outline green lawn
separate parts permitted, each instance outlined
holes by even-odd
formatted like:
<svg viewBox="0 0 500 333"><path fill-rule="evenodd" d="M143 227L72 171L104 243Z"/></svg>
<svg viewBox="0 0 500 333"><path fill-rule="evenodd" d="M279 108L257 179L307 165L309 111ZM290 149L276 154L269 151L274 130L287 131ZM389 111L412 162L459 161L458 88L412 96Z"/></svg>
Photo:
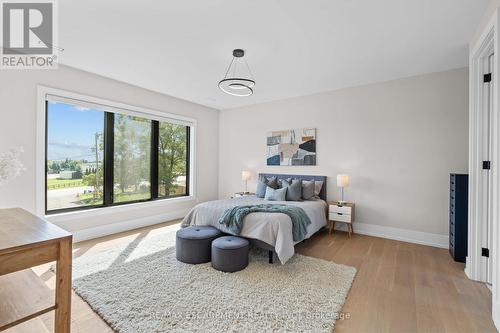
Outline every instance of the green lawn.
<svg viewBox="0 0 500 333"><path fill-rule="evenodd" d="M47 179L47 189L50 190L66 188L77 187L85 186L83 183L82 179L65 179L55 178L57 179L51 178L53 179Z"/></svg>
<svg viewBox="0 0 500 333"><path fill-rule="evenodd" d="M150 198L149 192L144 193L115 193L114 198L114 203L133 201L142 200L146 200ZM102 197L94 198L92 193L88 193L86 194L80 194L80 200L86 205L93 205L102 204Z"/></svg>
<svg viewBox="0 0 500 333"><path fill-rule="evenodd" d="M103 203L103 198L101 197L93 198L93 194L92 193L88 193L86 194L80 194L79 199L80 197L80 200L85 206L98 205Z"/></svg>
<svg viewBox="0 0 500 333"><path fill-rule="evenodd" d="M116 203L120 202L133 201L142 200L146 200L151 198L151 196L149 192L145 192L147 193L115 193L114 196L114 202Z"/></svg>
<svg viewBox="0 0 500 333"><path fill-rule="evenodd" d="M146 200L150 199L150 192L127 192L123 193L119 192L119 190L115 190L113 203L129 202L131 201ZM80 201L85 205L98 205L103 203L102 194L98 197L94 199L93 193L89 193L85 194L80 194ZM175 186L175 190L173 195L179 195L185 193L185 187L181 186ZM132 191L132 187L128 190ZM160 195L161 198L161 192Z"/></svg>

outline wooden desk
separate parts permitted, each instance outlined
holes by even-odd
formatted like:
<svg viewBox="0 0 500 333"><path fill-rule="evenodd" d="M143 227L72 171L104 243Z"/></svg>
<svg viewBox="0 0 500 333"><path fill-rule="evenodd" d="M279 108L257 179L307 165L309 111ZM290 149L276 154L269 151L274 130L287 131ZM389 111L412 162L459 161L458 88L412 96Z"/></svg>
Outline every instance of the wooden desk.
<svg viewBox="0 0 500 333"><path fill-rule="evenodd" d="M19 208L0 210L0 331L4 330L55 309L54 332L59 333L70 332L71 290L72 235L62 229ZM29 268L46 263L56 261L56 285L55 296L40 278Z"/></svg>

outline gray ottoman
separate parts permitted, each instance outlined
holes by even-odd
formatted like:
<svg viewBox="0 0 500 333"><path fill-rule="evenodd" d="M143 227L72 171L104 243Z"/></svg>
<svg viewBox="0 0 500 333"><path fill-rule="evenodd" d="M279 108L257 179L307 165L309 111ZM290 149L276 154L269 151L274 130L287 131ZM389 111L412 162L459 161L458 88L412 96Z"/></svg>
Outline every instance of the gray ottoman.
<svg viewBox="0 0 500 333"><path fill-rule="evenodd" d="M197 264L209 262L211 259L211 244L213 240L222 235L222 232L215 228L210 226L188 226L190 227L183 228L177 231L176 236L176 259L182 262L192 264Z"/></svg>
<svg viewBox="0 0 500 333"><path fill-rule="evenodd" d="M239 271L247 267L248 263L249 245L248 240L234 236L223 236L225 237L220 237L213 241L211 250L212 256L212 267L217 270L225 272L234 272Z"/></svg>

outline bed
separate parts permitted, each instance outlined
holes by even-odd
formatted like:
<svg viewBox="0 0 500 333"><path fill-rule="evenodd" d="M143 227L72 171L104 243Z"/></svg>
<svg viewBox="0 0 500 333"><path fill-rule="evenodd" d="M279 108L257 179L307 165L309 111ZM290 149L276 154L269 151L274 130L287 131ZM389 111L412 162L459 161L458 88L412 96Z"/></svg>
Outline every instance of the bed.
<svg viewBox="0 0 500 333"><path fill-rule="evenodd" d="M243 227L239 236L250 239L253 244L270 252L270 262L272 262L274 252L283 265L295 254L294 246L297 242L293 242L292 231L292 224L289 216L281 213L272 213L257 212L248 214L245 218ZM255 196L244 196L235 198L210 201L196 205L191 210L182 221L182 227L193 225L210 225L226 233L231 233L226 227L218 222L224 211L236 206L262 204L271 202ZM305 239L308 239L327 224L326 213L327 209L326 196L326 176L320 176L273 174L262 173L258 177L276 177L279 179L285 179L289 178L307 180L323 181L323 186L318 198L312 200L300 201L273 201L272 203L291 205L297 206L302 208L311 220L311 224L307 228L307 234Z"/></svg>

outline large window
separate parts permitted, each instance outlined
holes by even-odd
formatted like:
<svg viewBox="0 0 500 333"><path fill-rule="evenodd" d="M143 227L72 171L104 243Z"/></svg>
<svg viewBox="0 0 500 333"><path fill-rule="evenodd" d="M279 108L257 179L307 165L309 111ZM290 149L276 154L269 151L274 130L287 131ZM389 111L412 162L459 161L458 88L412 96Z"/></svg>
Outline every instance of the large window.
<svg viewBox="0 0 500 333"><path fill-rule="evenodd" d="M46 103L46 213L51 213L109 206L127 203L156 200L189 195L189 166L190 126L168 121L158 121L132 115L126 112L110 111L106 106L93 105L89 108L88 103L81 103L49 98Z"/></svg>

